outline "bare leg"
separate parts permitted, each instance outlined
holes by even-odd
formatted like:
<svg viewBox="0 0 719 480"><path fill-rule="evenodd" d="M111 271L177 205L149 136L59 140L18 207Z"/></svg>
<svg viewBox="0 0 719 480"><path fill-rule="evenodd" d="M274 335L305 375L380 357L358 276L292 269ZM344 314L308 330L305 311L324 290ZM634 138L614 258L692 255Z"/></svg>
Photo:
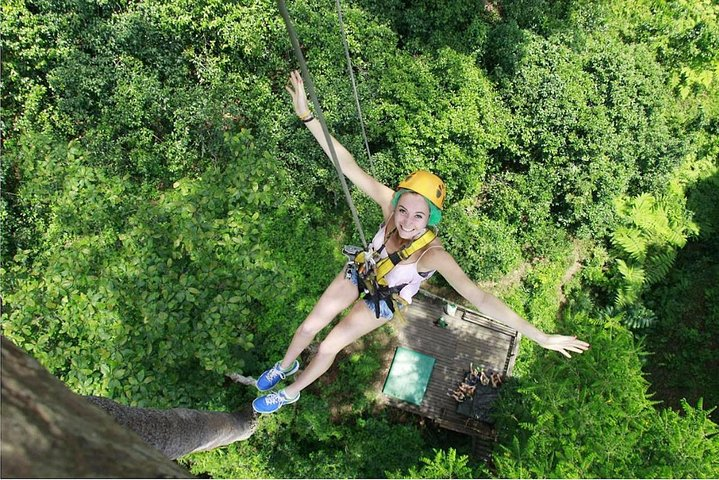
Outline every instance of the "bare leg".
<svg viewBox="0 0 719 480"><path fill-rule="evenodd" d="M288 369L300 354L311 342L319 331L329 324L343 310L351 305L358 297L358 289L351 281L345 278L344 269L330 284L315 305L313 309L296 331L281 364L282 369Z"/></svg>
<svg viewBox="0 0 719 480"><path fill-rule="evenodd" d="M330 368L338 352L361 337L385 324L388 320L383 318L377 319L373 313L364 302L357 302L347 316L334 327L320 345L317 353L305 370L299 375L294 383L286 388L285 392L288 397L293 398L303 389L312 383Z"/></svg>

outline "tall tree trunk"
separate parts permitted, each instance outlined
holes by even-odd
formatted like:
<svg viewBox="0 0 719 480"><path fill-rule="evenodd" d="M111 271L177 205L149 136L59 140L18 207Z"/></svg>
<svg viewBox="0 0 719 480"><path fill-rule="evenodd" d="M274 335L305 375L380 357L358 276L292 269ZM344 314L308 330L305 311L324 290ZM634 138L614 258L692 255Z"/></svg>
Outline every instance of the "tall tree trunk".
<svg viewBox="0 0 719 480"><path fill-rule="evenodd" d="M76 395L35 361L3 336L2 341L2 409L0 449L1 477L91 477L180 478L191 477L188 472L170 460L194 451L206 450L248 438L253 432L256 424L254 415L248 412L238 413L205 412L182 409L161 410L126 407L99 397L86 398ZM157 448L150 448L146 442Z"/></svg>
<svg viewBox="0 0 719 480"><path fill-rule="evenodd" d="M253 434L256 427L256 417L250 408L241 412L230 413L203 411L180 408L165 410L138 408L124 406L104 397L84 397L90 402L103 409L122 425L138 434L141 438L171 459L176 459L192 452L205 451L247 439Z"/></svg>

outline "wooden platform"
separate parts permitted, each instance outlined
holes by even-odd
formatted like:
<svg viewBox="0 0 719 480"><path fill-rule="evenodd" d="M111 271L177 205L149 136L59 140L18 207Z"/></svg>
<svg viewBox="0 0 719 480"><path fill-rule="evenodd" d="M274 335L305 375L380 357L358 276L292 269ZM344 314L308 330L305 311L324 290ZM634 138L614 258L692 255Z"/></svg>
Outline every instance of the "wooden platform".
<svg viewBox="0 0 719 480"><path fill-rule="evenodd" d="M399 345L435 357L436 363L422 403L418 406L388 397L388 404L431 419L440 427L474 436L479 450L486 450L481 447L494 439L494 433L490 425L456 413L458 403L448 395L462 380L471 363L489 370L501 372L505 378L511 376L519 345L520 334L498 322L483 316L477 312L459 307L454 317L443 312L444 300L422 289L414 298L406 316L408 321L404 324L396 323ZM447 320L447 328L442 328L433 324L441 315Z"/></svg>

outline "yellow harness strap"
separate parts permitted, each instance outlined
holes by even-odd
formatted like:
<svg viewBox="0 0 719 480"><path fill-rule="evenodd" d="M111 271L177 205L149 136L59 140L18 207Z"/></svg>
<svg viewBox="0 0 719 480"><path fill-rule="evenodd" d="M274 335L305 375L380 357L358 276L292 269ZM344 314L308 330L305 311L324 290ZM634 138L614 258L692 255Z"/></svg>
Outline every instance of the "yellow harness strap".
<svg viewBox="0 0 719 480"><path fill-rule="evenodd" d="M383 281L385 276L390 272L395 265L408 258L417 251L423 248L433 241L436 236L436 232L429 228L424 234L414 241L406 248L398 252L391 254L377 263L376 270L376 281L381 284L386 284L386 281Z"/></svg>

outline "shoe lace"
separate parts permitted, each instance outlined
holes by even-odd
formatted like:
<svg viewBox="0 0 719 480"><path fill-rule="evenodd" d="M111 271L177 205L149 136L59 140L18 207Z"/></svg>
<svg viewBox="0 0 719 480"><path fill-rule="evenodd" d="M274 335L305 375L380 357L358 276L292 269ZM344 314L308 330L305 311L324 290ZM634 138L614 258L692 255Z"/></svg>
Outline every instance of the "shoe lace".
<svg viewBox="0 0 719 480"><path fill-rule="evenodd" d="M285 376L286 375L282 372L281 367L274 367L267 373L266 378L270 381L274 380L275 377L279 377L284 380Z"/></svg>
<svg viewBox="0 0 719 480"><path fill-rule="evenodd" d="M265 403L271 405L283 402L284 398L278 393L271 393L273 394L268 394L266 397Z"/></svg>

